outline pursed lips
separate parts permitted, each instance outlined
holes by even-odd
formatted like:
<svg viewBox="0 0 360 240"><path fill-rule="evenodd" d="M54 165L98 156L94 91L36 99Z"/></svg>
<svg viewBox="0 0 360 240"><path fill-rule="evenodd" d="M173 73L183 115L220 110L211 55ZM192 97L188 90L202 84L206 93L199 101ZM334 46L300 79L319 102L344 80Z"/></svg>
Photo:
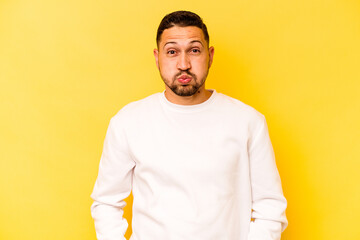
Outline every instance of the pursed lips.
<svg viewBox="0 0 360 240"><path fill-rule="evenodd" d="M185 84L189 83L192 79L192 77L184 74L185 75L182 75L178 78L177 79L180 83Z"/></svg>

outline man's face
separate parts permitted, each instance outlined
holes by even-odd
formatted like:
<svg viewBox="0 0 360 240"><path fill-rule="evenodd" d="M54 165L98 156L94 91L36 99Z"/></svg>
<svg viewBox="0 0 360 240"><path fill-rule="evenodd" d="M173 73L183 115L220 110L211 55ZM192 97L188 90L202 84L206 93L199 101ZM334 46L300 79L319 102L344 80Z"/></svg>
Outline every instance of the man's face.
<svg viewBox="0 0 360 240"><path fill-rule="evenodd" d="M213 47L208 48L208 45L200 28L194 26L182 27L175 26L165 30L162 34L158 49L154 49L154 54L160 74L165 84L166 89L171 89L177 96L192 96L200 89L205 87L204 84L210 67L212 62L214 51Z"/></svg>

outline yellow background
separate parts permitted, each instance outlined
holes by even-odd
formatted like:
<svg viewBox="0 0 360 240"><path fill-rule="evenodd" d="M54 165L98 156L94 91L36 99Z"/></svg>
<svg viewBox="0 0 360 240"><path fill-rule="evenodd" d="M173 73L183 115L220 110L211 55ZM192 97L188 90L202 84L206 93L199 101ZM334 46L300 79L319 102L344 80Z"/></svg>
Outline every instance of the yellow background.
<svg viewBox="0 0 360 240"><path fill-rule="evenodd" d="M163 90L163 84L159 76L152 53L155 43L156 30L162 17L171 11L184 9L196 12L203 18L209 29L211 45L215 46L215 59L208 78L207 87L237 98L259 110L266 116L288 205L287 214L289 226L283 234L283 239L299 240L318 239L330 240L335 239L360 239L359 217L360 213L360 162L359 140L360 136L360 2L356 0L313 0L291 1L286 0L196 1L104 1L64 0L60 1L32 0L0 0L0 239L13 240L43 239L60 240L96 239L90 211L90 196L97 174L103 141L110 118L125 104ZM130 222L131 208L128 204L125 216ZM126 236L131 236L130 227ZM131 197L126 201L131 204Z"/></svg>

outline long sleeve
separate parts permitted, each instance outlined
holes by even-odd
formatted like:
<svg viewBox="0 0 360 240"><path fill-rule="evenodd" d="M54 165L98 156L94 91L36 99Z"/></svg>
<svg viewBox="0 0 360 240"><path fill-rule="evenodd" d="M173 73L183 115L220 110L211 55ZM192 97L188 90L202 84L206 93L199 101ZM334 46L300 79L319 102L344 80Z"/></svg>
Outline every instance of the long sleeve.
<svg viewBox="0 0 360 240"><path fill-rule="evenodd" d="M97 238L100 240L125 240L124 235L128 227L127 220L123 216L123 208L126 204L124 200L130 194L132 187L132 177L135 164L128 149L126 137L124 132L121 128L121 124L119 124L119 119L111 118L109 126L105 138L103 150L100 161L98 176L91 196L94 201L91 207L91 214L94 219Z"/></svg>
<svg viewBox="0 0 360 240"><path fill-rule="evenodd" d="M254 221L251 222L249 231L248 240L279 240L288 223L285 214L285 210L287 205L287 201L283 195L280 177L277 169L272 145L269 137L267 125L264 117L262 117L262 122L258 125L257 129L250 140L249 149L250 171L252 194L252 217Z"/></svg>

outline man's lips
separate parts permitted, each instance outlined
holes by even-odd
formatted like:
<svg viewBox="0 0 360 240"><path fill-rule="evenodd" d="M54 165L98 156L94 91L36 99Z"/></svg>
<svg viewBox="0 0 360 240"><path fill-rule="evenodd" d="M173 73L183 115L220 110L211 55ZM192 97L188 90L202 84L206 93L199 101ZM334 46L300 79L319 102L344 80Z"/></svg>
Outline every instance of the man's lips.
<svg viewBox="0 0 360 240"><path fill-rule="evenodd" d="M182 75L178 78L177 79L180 83L185 84L189 83L192 79L193 78L187 75Z"/></svg>

